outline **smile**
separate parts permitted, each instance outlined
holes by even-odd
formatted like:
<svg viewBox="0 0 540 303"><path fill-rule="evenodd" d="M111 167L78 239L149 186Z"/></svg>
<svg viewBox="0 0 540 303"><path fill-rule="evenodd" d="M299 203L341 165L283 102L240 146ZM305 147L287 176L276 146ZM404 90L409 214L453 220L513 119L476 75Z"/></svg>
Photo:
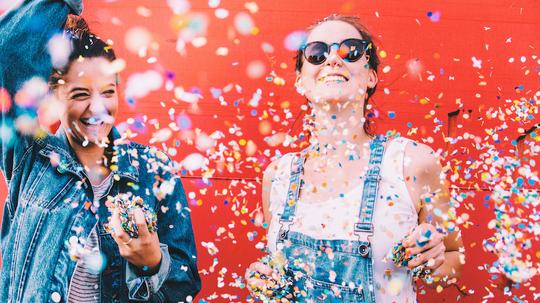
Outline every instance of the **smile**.
<svg viewBox="0 0 540 303"><path fill-rule="evenodd" d="M318 79L320 82L329 83L338 83L347 82L349 79L343 75L339 74L326 74L328 75L324 75Z"/></svg>
<svg viewBox="0 0 540 303"><path fill-rule="evenodd" d="M94 117L89 117L91 118L81 118L80 120L83 125L88 126L100 126L104 124L106 122L102 119Z"/></svg>

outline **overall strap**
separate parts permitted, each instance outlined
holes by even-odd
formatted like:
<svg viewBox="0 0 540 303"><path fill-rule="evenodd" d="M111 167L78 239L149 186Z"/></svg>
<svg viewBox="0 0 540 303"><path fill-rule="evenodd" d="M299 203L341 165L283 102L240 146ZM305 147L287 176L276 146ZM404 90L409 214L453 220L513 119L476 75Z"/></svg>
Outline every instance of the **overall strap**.
<svg viewBox="0 0 540 303"><path fill-rule="evenodd" d="M381 167L380 165L383 159L386 137L382 136L378 136L370 142L370 151L369 168L365 177L363 189L361 206L359 212L358 221L354 227L354 231L355 235L362 239L362 236L367 236L368 242L373 233L373 223L372 223L375 204L377 196L379 185L381 178L380 173Z"/></svg>
<svg viewBox="0 0 540 303"><path fill-rule="evenodd" d="M278 236L278 242L281 242L287 238L289 229L293 221L295 215L297 203L302 183L301 179L301 175L303 171L303 167L305 159L306 151L302 151L292 159L291 166L291 172L289 184L285 203L284 208L279 220L281 227Z"/></svg>

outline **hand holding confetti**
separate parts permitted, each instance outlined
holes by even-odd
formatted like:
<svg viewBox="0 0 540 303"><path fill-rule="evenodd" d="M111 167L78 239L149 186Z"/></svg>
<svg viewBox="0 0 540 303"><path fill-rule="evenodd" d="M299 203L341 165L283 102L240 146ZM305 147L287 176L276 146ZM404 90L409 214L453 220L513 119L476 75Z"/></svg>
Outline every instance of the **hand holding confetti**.
<svg viewBox="0 0 540 303"><path fill-rule="evenodd" d="M402 242L398 242L394 247L390 254L390 258L396 266L401 267L409 267L409 262L413 260L415 256L408 255L404 246ZM430 269L426 268L426 264L424 263L413 268L412 275L413 273L413 277L423 279L428 277L431 273Z"/></svg>
<svg viewBox="0 0 540 303"><path fill-rule="evenodd" d="M149 232L157 232L157 217L153 210L145 203L141 197L135 196L131 193L123 193L114 197L110 197L106 204L111 207L118 210L120 218L121 225L124 231L132 238L138 238L138 230L134 215L134 210L138 208L142 209L143 211L147 226Z"/></svg>
<svg viewBox="0 0 540 303"><path fill-rule="evenodd" d="M115 197L108 200L107 204L112 210L112 214L110 218L110 223L107 229L117 244L119 249L120 255L130 263L146 273L151 275L158 272L162 256L160 248L160 241L157 233L156 216L152 209L145 205L140 197L128 193L126 194L120 194Z"/></svg>
<svg viewBox="0 0 540 303"><path fill-rule="evenodd" d="M263 302L292 302L292 295L291 291L293 284L291 278L286 273L286 259L282 254L278 253L273 255L267 255L259 259L259 261L252 263L246 272L245 278L246 278L248 288L253 295Z"/></svg>
<svg viewBox="0 0 540 303"><path fill-rule="evenodd" d="M446 246L443 241L444 237L443 233L439 232L432 224L422 223L417 227L401 242L394 247L392 254L392 261L398 266L406 266L412 269L414 277L425 279L444 263Z"/></svg>

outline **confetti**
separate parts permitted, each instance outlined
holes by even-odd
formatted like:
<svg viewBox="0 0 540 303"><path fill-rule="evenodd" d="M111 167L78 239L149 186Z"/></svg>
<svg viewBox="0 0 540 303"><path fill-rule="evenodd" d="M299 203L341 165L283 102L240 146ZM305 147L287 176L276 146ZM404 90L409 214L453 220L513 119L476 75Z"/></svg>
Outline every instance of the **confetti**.
<svg viewBox="0 0 540 303"><path fill-rule="evenodd" d="M307 33L304 31L294 31L287 35L284 41L284 46L287 50L292 51L296 51L301 48L300 47L304 45L307 39Z"/></svg>
<svg viewBox="0 0 540 303"><path fill-rule="evenodd" d="M187 170L192 172L200 169L204 169L206 165L207 159L202 155L198 153L193 153L185 157L181 162L181 166Z"/></svg>
<svg viewBox="0 0 540 303"><path fill-rule="evenodd" d="M178 14L183 14L189 11L191 7L190 2L187 0L167 0L167 3L174 13L180 15Z"/></svg>
<svg viewBox="0 0 540 303"><path fill-rule="evenodd" d="M163 78L161 74L156 71L150 70L145 72L132 74L127 81L125 93L127 98L142 98L146 96L153 91L159 90L163 84Z"/></svg>
<svg viewBox="0 0 540 303"><path fill-rule="evenodd" d="M62 69L68 62L69 56L72 50L71 41L67 37L62 34L56 34L48 41L47 48L49 53L51 57L51 62L54 68L58 69Z"/></svg>
<svg viewBox="0 0 540 303"><path fill-rule="evenodd" d="M9 111L12 105L12 103L10 95L6 89L0 87L0 103L2 112L4 112L4 113Z"/></svg>
<svg viewBox="0 0 540 303"><path fill-rule="evenodd" d="M430 11L428 12L427 13L428 18L429 16L430 21L435 23L440 21L441 14L440 11L436 11L434 12Z"/></svg>
<svg viewBox="0 0 540 303"><path fill-rule="evenodd" d="M250 278L262 280L263 285L249 284L250 291L257 296L258 299L266 303L273 302L277 299L285 298L292 299L292 291L293 283L292 278L288 276L286 272L287 268L287 262L285 257L279 253L272 255L266 255L257 261L273 269L272 270L272 276L267 276L254 271L251 273Z"/></svg>
<svg viewBox="0 0 540 303"><path fill-rule="evenodd" d="M153 40L152 34L149 30L145 28L140 26L136 26L129 29L126 33L124 38L126 47L129 51L135 54L144 54L149 47Z"/></svg>
<svg viewBox="0 0 540 303"><path fill-rule="evenodd" d="M262 61L258 60L254 60L256 61L252 61L247 65L246 72L248 78L253 79L257 79L263 77L266 72L266 67L265 65Z"/></svg>
<svg viewBox="0 0 540 303"><path fill-rule="evenodd" d="M135 196L131 193L121 193L115 196L108 196L106 204L118 210L120 217L121 225L124 231L132 238L138 238L138 230L133 211L138 208L143 210L144 215L147 226L149 232L157 232L157 217L153 209L148 206L141 197ZM112 233L110 222L107 226L108 232Z"/></svg>
<svg viewBox="0 0 540 303"><path fill-rule="evenodd" d="M242 12L240 12L235 16L234 21L234 25L236 29L240 34L244 35L248 35L252 34L252 32L255 26L252 18L249 14Z"/></svg>

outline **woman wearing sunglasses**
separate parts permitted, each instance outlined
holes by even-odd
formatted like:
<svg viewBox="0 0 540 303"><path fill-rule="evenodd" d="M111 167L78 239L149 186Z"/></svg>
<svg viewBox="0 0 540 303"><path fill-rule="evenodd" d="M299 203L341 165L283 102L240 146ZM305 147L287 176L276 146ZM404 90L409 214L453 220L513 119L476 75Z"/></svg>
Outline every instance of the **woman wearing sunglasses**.
<svg viewBox="0 0 540 303"><path fill-rule="evenodd" d="M4 15L0 21L0 83L2 106L1 168L9 189L2 220L2 267L0 279L0 302L183 302L192 301L201 287L196 265L196 252L188 206L182 184L171 162L164 153L154 148L131 142L114 127L119 104L118 70L115 66L116 58L111 46L89 32L83 20L73 16L67 18L69 10L79 13L83 5L80 0L29 0ZM54 98L62 125L55 135L48 134L37 127L36 108L50 104ZM68 50L62 57L61 49Z"/></svg>
<svg viewBox="0 0 540 303"><path fill-rule="evenodd" d="M431 286L446 286L456 282L459 277L463 261L463 246L459 233L447 229L449 197L437 156L433 150L427 146L402 137L389 138L374 134L368 117L369 101L377 86L377 69L379 62L376 48L369 33L359 22L357 18L333 15L317 23L308 30L307 42L298 52L296 64L297 77L296 84L297 91L306 97L311 110L306 123L310 133L310 146L301 152L285 155L268 166L263 177L263 204L265 220L269 223L267 238L270 254L273 258L253 263L246 273L247 284L253 295L267 301L296 302L417 302L413 276L422 278Z"/></svg>

